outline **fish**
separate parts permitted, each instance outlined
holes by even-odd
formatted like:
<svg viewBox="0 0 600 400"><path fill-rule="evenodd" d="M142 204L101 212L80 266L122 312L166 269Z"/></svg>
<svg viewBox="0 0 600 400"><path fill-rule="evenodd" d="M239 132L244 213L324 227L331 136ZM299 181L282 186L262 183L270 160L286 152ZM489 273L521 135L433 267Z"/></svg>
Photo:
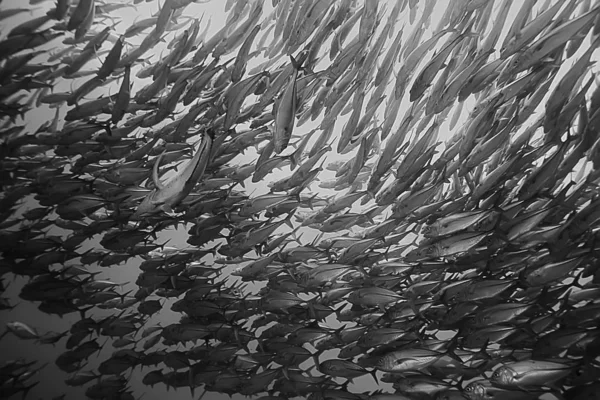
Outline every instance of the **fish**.
<svg viewBox="0 0 600 400"><path fill-rule="evenodd" d="M558 12L558 11L562 6L562 4L557 3L540 13L535 19L534 19L521 28L519 32L515 32L514 36L509 35L502 46L500 54L502 58L506 58L511 54L513 54L518 51L543 31L548 25L552 19ZM530 4L523 4L523 7L530 7Z"/></svg>
<svg viewBox="0 0 600 400"><path fill-rule="evenodd" d="M233 67L231 78L232 82L236 82L240 80L243 75L245 71L245 66L247 62L246 58L247 58L253 41L256 36L260 31L261 27L260 25L256 25L252 30L245 40L243 44L236 57Z"/></svg>
<svg viewBox="0 0 600 400"><path fill-rule="evenodd" d="M77 29L84 24L86 19L89 15L93 15L95 8L95 0L86 0L78 3L69 20L66 27L69 31Z"/></svg>
<svg viewBox="0 0 600 400"><path fill-rule="evenodd" d="M427 88L431 85L434 77L440 69L452 50L466 37L474 35L468 31L469 27L468 26L466 31L450 39L448 44L443 47L421 71L415 80L410 90L410 101L413 102L422 96Z"/></svg>
<svg viewBox="0 0 600 400"><path fill-rule="evenodd" d="M154 165L152 177L155 184L156 188L144 198L131 218L138 218L155 213L161 210L167 210L167 212L172 212L172 208L178 205L191 191L197 182L203 175L208 163L213 141L214 133L209 130L203 134L201 143L194 157L182 171L182 172L165 184L163 184L159 181L158 172L159 159Z"/></svg>
<svg viewBox="0 0 600 400"><path fill-rule="evenodd" d="M475 232L471 233L468 232L459 234L441 240L430 245L412 250L406 256L407 261L413 261L421 259L428 259L443 256L447 256L463 252L467 252L475 247L483 240L489 237L491 233L483 233Z"/></svg>
<svg viewBox="0 0 600 400"><path fill-rule="evenodd" d="M427 367L440 359L445 354L435 351L424 349L415 348L413 349L400 350L385 354L378 360L376 368L382 371L391 372L417 371Z"/></svg>
<svg viewBox="0 0 600 400"><path fill-rule="evenodd" d="M379 307L382 309L386 306L396 302L402 300L402 296L390 290L374 287L366 287L357 290L350 295L348 299L350 303L368 307Z"/></svg>
<svg viewBox="0 0 600 400"><path fill-rule="evenodd" d="M292 135L295 122L295 118L297 110L297 98L296 87L298 74L302 67L291 54L290 58L293 68L293 73L284 91L279 99L275 103L274 108L275 124L273 132L273 136L274 150L276 154L280 154L287 146Z"/></svg>
<svg viewBox="0 0 600 400"><path fill-rule="evenodd" d="M562 44L566 43L570 39L591 23L598 13L597 7L577 18L567 22L557 27L550 32L540 38L536 41L525 51L516 55L511 63L511 70L513 73L522 71L536 63L543 57Z"/></svg>
<svg viewBox="0 0 600 400"><path fill-rule="evenodd" d="M125 70L125 74L123 80L113 107L111 121L114 125L121 120L125 114L127 110L127 106L129 105L130 97L131 86L130 79L130 65Z"/></svg>
<svg viewBox="0 0 600 400"><path fill-rule="evenodd" d="M505 388L521 388L546 386L568 375L572 367L571 362L564 363L552 361L529 360L513 363L505 364L495 370L489 381L493 384Z"/></svg>

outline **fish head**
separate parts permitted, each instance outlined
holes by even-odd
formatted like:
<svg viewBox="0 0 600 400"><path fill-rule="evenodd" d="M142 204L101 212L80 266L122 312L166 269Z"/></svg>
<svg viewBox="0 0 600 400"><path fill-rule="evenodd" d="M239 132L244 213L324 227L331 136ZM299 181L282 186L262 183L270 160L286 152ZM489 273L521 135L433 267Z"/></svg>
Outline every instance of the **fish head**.
<svg viewBox="0 0 600 400"><path fill-rule="evenodd" d="M435 400L463 400L467 398L464 396L462 391L458 390L445 390L436 394Z"/></svg>
<svg viewBox="0 0 600 400"><path fill-rule="evenodd" d="M269 182L267 185L270 189L270 193L276 192L280 192L285 191L285 187L288 181L287 179L277 181L273 182Z"/></svg>
<svg viewBox="0 0 600 400"><path fill-rule="evenodd" d="M527 63L529 58L528 53L522 50L513 55L512 59L506 63L504 70L500 74L506 74L502 77L506 77L519 71L519 68Z"/></svg>
<svg viewBox="0 0 600 400"><path fill-rule="evenodd" d="M335 373L335 372L339 370L339 368L336 364L329 362L331 360L329 360L322 362L319 366L319 371L325 374Z"/></svg>
<svg viewBox="0 0 600 400"><path fill-rule="evenodd" d="M514 371L509 367L505 366L501 366L495 370L490 379L491 382L499 386L513 386L511 385L514 381Z"/></svg>
<svg viewBox="0 0 600 400"><path fill-rule="evenodd" d="M376 363L375 368L379 369L383 371L390 372L398 371L398 366L402 364L406 360L401 358L397 357L393 354L388 354L381 357Z"/></svg>
<svg viewBox="0 0 600 400"><path fill-rule="evenodd" d="M348 301L351 303L353 303L359 300L360 296L360 292L356 290L355 289L348 297Z"/></svg>
<svg viewBox="0 0 600 400"><path fill-rule="evenodd" d="M384 370L388 370L391 366L391 360L389 356L390 355L386 355L384 356L383 356L376 361L375 367L378 369Z"/></svg>
<svg viewBox="0 0 600 400"><path fill-rule="evenodd" d="M429 225L421 228L421 232L420 233L426 237L430 236L432 235L434 231L434 227Z"/></svg>
<svg viewBox="0 0 600 400"><path fill-rule="evenodd" d="M464 390L464 394L468 399L473 400L482 400L486 398L487 390L486 386L479 382L473 382L466 386Z"/></svg>
<svg viewBox="0 0 600 400"><path fill-rule="evenodd" d="M302 285L308 285L309 283L313 284L317 284L317 282L313 280L310 280L309 272L305 271L301 271L303 272L299 272L297 278L298 283Z"/></svg>

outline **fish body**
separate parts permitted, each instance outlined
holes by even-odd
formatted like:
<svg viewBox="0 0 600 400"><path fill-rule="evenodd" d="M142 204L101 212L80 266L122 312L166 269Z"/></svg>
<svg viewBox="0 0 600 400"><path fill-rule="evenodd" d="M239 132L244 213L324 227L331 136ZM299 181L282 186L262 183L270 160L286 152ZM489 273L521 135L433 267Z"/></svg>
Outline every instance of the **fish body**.
<svg viewBox="0 0 600 400"><path fill-rule="evenodd" d="M428 259L432 258L450 256L458 253L467 252L472 249L485 239L491 235L487 233L467 232L465 233L460 233L441 240L425 247L420 247L409 252L406 257L406 261L415 261L421 259Z"/></svg>
<svg viewBox="0 0 600 400"><path fill-rule="evenodd" d="M477 225L485 219L495 219L499 214L492 211L466 211L468 212L457 213L444 217L429 225L422 228L421 233L426 237L436 237L443 236L470 229L477 230Z"/></svg>
<svg viewBox="0 0 600 400"><path fill-rule="evenodd" d="M421 370L431 365L445 355L439 352L426 349L413 348L413 349L400 350L389 353L380 358L376 368L385 372L395 372L416 371Z"/></svg>
<svg viewBox="0 0 600 400"><path fill-rule="evenodd" d="M358 289L349 295L348 301L351 303L367 307L378 307L382 308L389 304L394 303L402 299L402 297L395 292L387 289L372 287Z"/></svg>
<svg viewBox="0 0 600 400"><path fill-rule="evenodd" d="M246 38L236 57L233 68L231 78L232 82L236 82L240 80L245 72L247 60L253 41L256 36L261 30L261 26L257 24L254 28Z"/></svg>
<svg viewBox="0 0 600 400"><path fill-rule="evenodd" d="M495 370L490 380L495 385L508 389L515 388L521 389L525 388L546 386L554 382L567 376L571 373L572 366L570 359L565 363L552 361L532 360L528 360L510 364L506 364Z"/></svg>
<svg viewBox="0 0 600 400"><path fill-rule="evenodd" d="M308 287L318 287L327 283L335 282L339 278L351 271L351 266L343 264L323 264L316 267L308 272L305 276L303 280L305 280L305 285Z"/></svg>
<svg viewBox="0 0 600 400"><path fill-rule="evenodd" d="M343 377L349 379L352 383L352 379L363 375L371 373L377 384L378 382L377 377L375 371L369 372L364 368L359 365L348 360L334 359L324 361L319 364L319 371L327 375L338 377Z"/></svg>

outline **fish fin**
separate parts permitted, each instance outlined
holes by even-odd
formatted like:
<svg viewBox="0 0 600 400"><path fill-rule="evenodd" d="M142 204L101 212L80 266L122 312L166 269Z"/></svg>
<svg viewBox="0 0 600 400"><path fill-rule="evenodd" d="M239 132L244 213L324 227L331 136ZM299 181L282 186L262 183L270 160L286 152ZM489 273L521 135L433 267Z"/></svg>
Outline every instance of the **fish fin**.
<svg viewBox="0 0 600 400"><path fill-rule="evenodd" d="M32 388L36 386L39 382L40 381L38 381L29 386L25 387L25 390L24 388L23 393L22 400L26 400L25 399Z"/></svg>
<svg viewBox="0 0 600 400"><path fill-rule="evenodd" d="M370 373L373 377L377 385L379 385L379 381L376 372L377 374L377 369L373 369Z"/></svg>
<svg viewBox="0 0 600 400"><path fill-rule="evenodd" d="M292 65L293 66L295 70L301 71L304 70L304 69L298 61L290 54L290 58Z"/></svg>
<svg viewBox="0 0 600 400"><path fill-rule="evenodd" d="M457 360L461 360L461 358L456 355L456 350L458 346L458 335L455 335L449 342L446 352L447 353L452 357ZM489 340L488 338L482 347L483 350L487 349L487 345L488 345Z"/></svg>
<svg viewBox="0 0 600 400"><path fill-rule="evenodd" d="M312 196L310 196L308 200L307 200L309 208L312 210L314 209L312 201L317 198L319 194L317 193L316 193Z"/></svg>
<svg viewBox="0 0 600 400"><path fill-rule="evenodd" d="M581 289L585 289L584 288L580 281L583 276L585 269L584 269L576 276L572 284L572 285ZM593 246L592 249L594 248Z"/></svg>
<svg viewBox="0 0 600 400"><path fill-rule="evenodd" d="M310 368L314 367L318 368L320 366L320 362L319 357L320 353L319 351L313 354L312 353L312 357L314 361L314 362L313 366Z"/></svg>
<svg viewBox="0 0 600 400"><path fill-rule="evenodd" d="M295 213L296 209L293 209L283 221L286 225L287 225L292 229L294 229L294 227L291 221L291 220Z"/></svg>
<svg viewBox="0 0 600 400"><path fill-rule="evenodd" d="M562 394L563 390L559 386L554 383L550 383L545 385L546 386L551 389L550 393L555 396L558 400L567 400Z"/></svg>
<svg viewBox="0 0 600 400"><path fill-rule="evenodd" d="M155 162L153 167L152 176L153 181L155 186L158 190L160 190L164 189L164 185L161 183L158 175L158 171L160 163L166 151L166 148L158 157Z"/></svg>
<svg viewBox="0 0 600 400"><path fill-rule="evenodd" d="M341 339L341 334L346 328L346 323L339 328L335 330L334 329L333 335Z"/></svg>
<svg viewBox="0 0 600 400"><path fill-rule="evenodd" d="M216 133L214 129L212 128L208 128L207 130L206 128L206 133L211 139L212 140L216 139L215 138Z"/></svg>
<svg viewBox="0 0 600 400"><path fill-rule="evenodd" d="M159 208L167 214L171 216L176 216L176 214L170 206L166 204L161 204Z"/></svg>
<svg viewBox="0 0 600 400"><path fill-rule="evenodd" d="M293 171L298 165L300 161L301 154L296 154L302 149L297 149L292 153L287 156L284 157L290 160L290 171Z"/></svg>
<svg viewBox="0 0 600 400"><path fill-rule="evenodd" d="M478 355L480 354L484 360L491 360L492 358L487 351L488 346L490 341L489 336L476 354Z"/></svg>
<svg viewBox="0 0 600 400"><path fill-rule="evenodd" d="M193 369L191 368L189 368L188 375L188 381L192 398L196 397L195 396L195 391L194 376Z"/></svg>
<svg viewBox="0 0 600 400"><path fill-rule="evenodd" d="M289 372L287 366L283 366L281 369L281 371L283 375L287 380L291 380L289 376Z"/></svg>
<svg viewBox="0 0 600 400"><path fill-rule="evenodd" d="M316 247L318 243L319 243L321 239L324 234L324 232L319 232L315 238L311 243L310 246Z"/></svg>

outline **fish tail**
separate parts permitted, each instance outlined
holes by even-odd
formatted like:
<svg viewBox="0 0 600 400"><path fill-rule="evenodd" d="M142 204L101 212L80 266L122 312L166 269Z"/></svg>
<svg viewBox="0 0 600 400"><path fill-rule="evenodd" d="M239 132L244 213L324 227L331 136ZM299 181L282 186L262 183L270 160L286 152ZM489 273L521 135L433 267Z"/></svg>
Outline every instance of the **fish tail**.
<svg viewBox="0 0 600 400"><path fill-rule="evenodd" d="M339 328L335 330L334 329L333 335L337 338L341 340L341 334L346 328L346 323Z"/></svg>
<svg viewBox="0 0 600 400"><path fill-rule="evenodd" d="M283 221L284 223L290 227L290 229L294 229L294 227L291 221L291 220L295 213L296 209L293 209Z"/></svg>
<svg viewBox="0 0 600 400"><path fill-rule="evenodd" d="M208 128L207 130L206 128L206 133L211 139L212 140L216 139L215 138L216 133L214 129L212 128Z"/></svg>
<svg viewBox="0 0 600 400"><path fill-rule="evenodd" d="M290 54L290 58L292 65L293 66L295 70L301 71L304 70L304 69L300 63Z"/></svg>
<svg viewBox="0 0 600 400"><path fill-rule="evenodd" d="M348 386L351 382L352 381L348 380L345 382L341 385L340 384L340 389L344 391L347 391L348 387Z"/></svg>
<svg viewBox="0 0 600 400"><path fill-rule="evenodd" d="M318 367L320 365L320 361L319 358L320 352L316 352L318 353L312 354L312 357L314 361L314 367Z"/></svg>
<svg viewBox="0 0 600 400"><path fill-rule="evenodd" d="M78 309L79 314L80 314L82 320L86 318L85 316L87 311L88 311L95 307L93 305L85 308L82 308Z"/></svg>
<svg viewBox="0 0 600 400"><path fill-rule="evenodd" d="M458 346L458 335L455 335L450 341L448 346L446 350L446 353L450 355L452 357L457 360L461 360L461 358L456 355L455 351ZM488 338L482 347L482 349L486 350L489 340Z"/></svg>
<svg viewBox="0 0 600 400"><path fill-rule="evenodd" d="M312 211L314 208L312 201L318 197L318 193L316 193L312 196L311 195L307 201L309 207Z"/></svg>
<svg viewBox="0 0 600 400"><path fill-rule="evenodd" d="M26 400L24 399L26 398L28 393L30 392L32 388L36 386L39 382L36 382L26 387L23 391L22 400Z"/></svg>
<svg viewBox="0 0 600 400"><path fill-rule="evenodd" d="M482 358L487 360L491 360L491 357L487 351L487 350L490 340L488 337L485 342L483 344L480 349L477 353L479 356L480 354Z"/></svg>
<svg viewBox="0 0 600 400"><path fill-rule="evenodd" d="M126 297L133 292L133 289L129 291L118 296L121 300L121 301L123 304L125 300L125 296Z"/></svg>
<svg viewBox="0 0 600 400"><path fill-rule="evenodd" d="M572 285L581 289L584 289L580 281L584 274L585 270L582 270L574 279Z"/></svg>
<svg viewBox="0 0 600 400"><path fill-rule="evenodd" d="M290 163L290 170L292 170L296 169L296 168L300 162L301 154L296 154L302 149L297 149L299 150L296 150L292 153L287 156L285 156L289 159Z"/></svg>
<svg viewBox="0 0 600 400"><path fill-rule="evenodd" d="M370 373L373 377L377 385L379 385L379 381L376 372L377 374L377 369L373 369Z"/></svg>
<svg viewBox="0 0 600 400"><path fill-rule="evenodd" d="M195 396L195 389L194 378L193 369L191 368L189 368L188 377L188 381L192 398L196 397Z"/></svg>

